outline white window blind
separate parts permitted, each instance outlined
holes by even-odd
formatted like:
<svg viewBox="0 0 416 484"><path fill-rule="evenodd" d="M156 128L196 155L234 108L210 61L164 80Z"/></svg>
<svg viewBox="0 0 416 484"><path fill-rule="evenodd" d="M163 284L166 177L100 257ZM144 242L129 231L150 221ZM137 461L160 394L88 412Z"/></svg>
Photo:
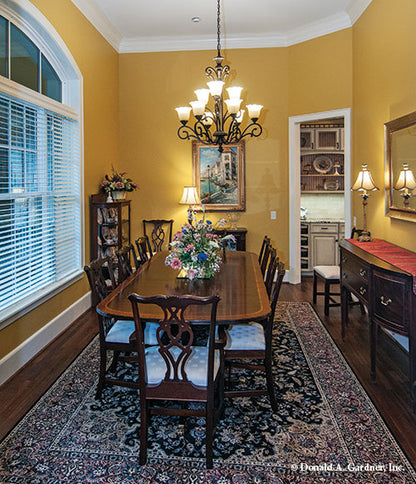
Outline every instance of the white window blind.
<svg viewBox="0 0 416 484"><path fill-rule="evenodd" d="M46 294L80 271L81 265L81 188L79 122L43 108L17 99L0 92L0 314L7 316L27 302L27 298Z"/></svg>

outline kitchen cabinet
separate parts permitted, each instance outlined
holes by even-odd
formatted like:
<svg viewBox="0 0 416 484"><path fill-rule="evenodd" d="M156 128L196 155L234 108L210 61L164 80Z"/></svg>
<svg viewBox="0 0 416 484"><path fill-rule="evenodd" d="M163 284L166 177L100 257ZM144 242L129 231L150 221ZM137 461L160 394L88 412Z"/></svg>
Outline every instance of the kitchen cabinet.
<svg viewBox="0 0 416 484"><path fill-rule="evenodd" d="M315 132L315 149L321 151L327 151L342 150L344 149L343 142L343 128L317 128Z"/></svg>
<svg viewBox="0 0 416 484"><path fill-rule="evenodd" d="M338 244L340 239L344 238L344 223L334 222L329 223L325 222L305 222L301 221L301 270L305 273L311 272L314 266L321 265L339 265Z"/></svg>

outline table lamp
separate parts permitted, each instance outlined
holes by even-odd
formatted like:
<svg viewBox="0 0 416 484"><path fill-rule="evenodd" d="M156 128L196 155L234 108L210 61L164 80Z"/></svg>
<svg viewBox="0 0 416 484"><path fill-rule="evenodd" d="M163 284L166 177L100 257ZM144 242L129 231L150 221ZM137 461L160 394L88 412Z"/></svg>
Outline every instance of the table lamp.
<svg viewBox="0 0 416 484"><path fill-rule="evenodd" d="M401 194L404 200L404 205L407 209L409 205L409 200L412 195L411 191L413 191L416 187L416 181L413 174L412 170L410 170L407 163L403 163L403 165L396 183L394 186L394 189L402 192Z"/></svg>
<svg viewBox="0 0 416 484"><path fill-rule="evenodd" d="M362 192L361 196L363 201L363 231L357 239L362 242L367 242L372 240L370 234L367 229L366 211L367 201L369 196L368 191L374 191L379 189L376 187L371 175L367 168L367 164L362 164L362 168L359 173L355 182L351 189L353 191L358 191Z"/></svg>
<svg viewBox="0 0 416 484"><path fill-rule="evenodd" d="M196 187L192 186L185 186L183 193L182 198L179 203L188 205L187 218L188 216L188 223L192 225L192 221L196 205L200 205L200 199Z"/></svg>

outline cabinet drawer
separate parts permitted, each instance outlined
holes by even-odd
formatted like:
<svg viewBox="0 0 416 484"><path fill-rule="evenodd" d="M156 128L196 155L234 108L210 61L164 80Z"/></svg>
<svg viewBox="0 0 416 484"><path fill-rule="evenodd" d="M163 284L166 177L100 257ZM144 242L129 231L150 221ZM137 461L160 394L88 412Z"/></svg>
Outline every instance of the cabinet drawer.
<svg viewBox="0 0 416 484"><path fill-rule="evenodd" d="M338 224L333 224L321 223L323 224L318 223L315 223L311 224L311 233L325 233L338 234Z"/></svg>
<svg viewBox="0 0 416 484"><path fill-rule="evenodd" d="M377 322L386 328L401 334L408 334L409 324L409 315L410 301L408 301L408 294L411 293L412 289L408 282L407 278L385 273L378 270L373 270L373 295L372 299L373 317Z"/></svg>
<svg viewBox="0 0 416 484"><path fill-rule="evenodd" d="M368 302L368 288L369 266L361 260L346 253L342 249L341 254L341 276L343 285L347 287L364 302Z"/></svg>

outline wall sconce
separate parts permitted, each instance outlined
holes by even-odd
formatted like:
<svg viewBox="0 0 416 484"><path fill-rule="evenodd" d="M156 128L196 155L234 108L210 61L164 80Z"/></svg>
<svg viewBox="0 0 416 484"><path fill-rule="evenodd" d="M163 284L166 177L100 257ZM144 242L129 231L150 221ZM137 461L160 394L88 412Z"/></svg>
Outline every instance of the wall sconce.
<svg viewBox="0 0 416 484"><path fill-rule="evenodd" d="M413 174L412 170L409 169L407 163L403 163L403 165L396 183L394 187L395 190L402 191L401 195L404 200L404 205L407 209L409 205L409 200L412 195L412 193L408 191L413 191L416 187L416 181Z"/></svg>
<svg viewBox="0 0 416 484"><path fill-rule="evenodd" d="M371 175L367 168L367 164L362 164L362 168L359 173L355 182L351 189L353 191L358 191L363 192L361 196L363 200L363 231L358 238L359 241L363 242L372 241L370 234L367 229L366 210L367 200L369 196L368 191L374 191L379 189L376 187Z"/></svg>
<svg viewBox="0 0 416 484"><path fill-rule="evenodd" d="M185 186L184 189L182 198L179 203L188 205L188 209L187 214L189 224L192 224L193 217L196 206L201 204L199 196L196 187L192 186Z"/></svg>

